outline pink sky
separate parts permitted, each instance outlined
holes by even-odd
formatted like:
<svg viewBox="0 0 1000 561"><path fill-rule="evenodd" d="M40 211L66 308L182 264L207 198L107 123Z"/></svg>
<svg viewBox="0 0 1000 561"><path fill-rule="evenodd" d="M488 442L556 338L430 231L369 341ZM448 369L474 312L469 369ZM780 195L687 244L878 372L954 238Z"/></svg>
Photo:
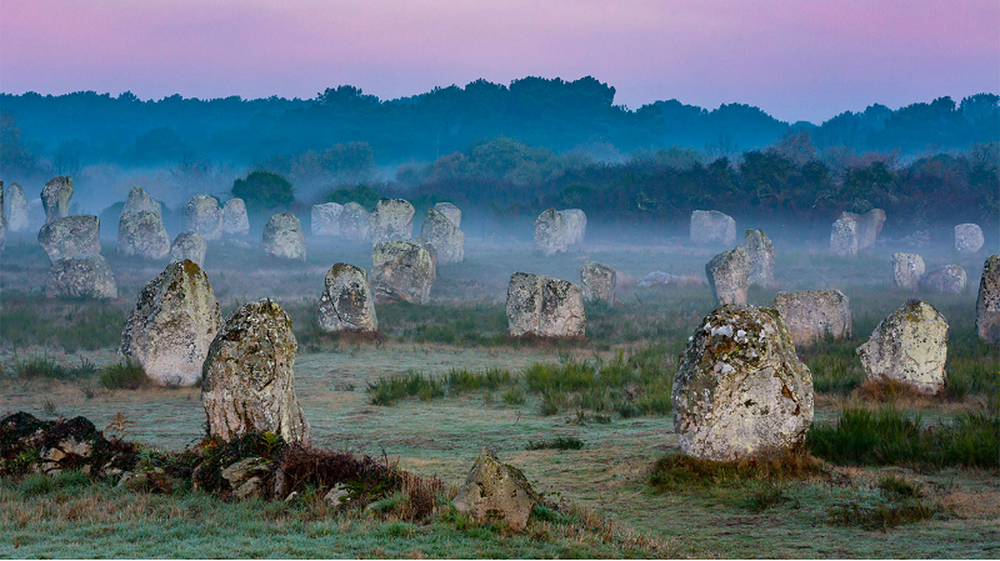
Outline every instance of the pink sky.
<svg viewBox="0 0 1000 561"><path fill-rule="evenodd" d="M424 92L435 86L462 85L480 77L502 83L529 75L575 79L588 74L617 87L616 102L633 108L664 98L713 108L722 103L741 102L759 106L779 119L823 121L844 110L862 110L874 101L895 107L944 95L958 99L981 91L1000 91L1000 3L996 0L738 0L637 0L616 3L585 0L534 2L524 0L474 1L194 0L4 0L0 5L0 92L62 93L84 89L115 94L129 89L142 98L158 98L175 93L205 98L237 94L246 97L280 96L310 98L327 87L350 83L384 99Z"/></svg>

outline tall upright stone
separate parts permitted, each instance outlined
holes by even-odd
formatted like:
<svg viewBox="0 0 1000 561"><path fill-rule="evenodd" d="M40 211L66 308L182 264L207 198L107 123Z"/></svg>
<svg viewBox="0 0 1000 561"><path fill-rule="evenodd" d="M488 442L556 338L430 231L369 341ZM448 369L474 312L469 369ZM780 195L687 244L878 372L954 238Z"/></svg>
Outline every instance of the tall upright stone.
<svg viewBox="0 0 1000 561"><path fill-rule="evenodd" d="M449 202L439 202L434 205L434 209L443 214L454 224L456 228L460 228L462 220L462 212L457 206Z"/></svg>
<svg viewBox="0 0 1000 561"><path fill-rule="evenodd" d="M62 259L72 257L82 257L100 254L101 249L100 236L100 223L98 217L90 215L77 215L57 219L44 225L38 233L38 241L53 262Z"/></svg>
<svg viewBox="0 0 1000 561"><path fill-rule="evenodd" d="M340 220L340 236L346 240L358 242L365 241L370 239L370 215L366 209L356 202L350 202L344 205Z"/></svg>
<svg viewBox="0 0 1000 561"><path fill-rule="evenodd" d="M549 208L541 213L536 219L533 226L533 237L535 249L548 256L557 253L567 251L569 232L565 217L553 208Z"/></svg>
<svg viewBox="0 0 1000 561"><path fill-rule="evenodd" d="M961 253L977 253L983 246L985 241L982 229L976 224L970 223L956 225L954 229L954 235L955 249Z"/></svg>
<svg viewBox="0 0 1000 561"><path fill-rule="evenodd" d="M67 176L57 176L48 181L41 192L41 197L42 203L46 216L46 224L55 220L69 216L69 202L73 194L73 182L71 178Z"/></svg>
<svg viewBox="0 0 1000 561"><path fill-rule="evenodd" d="M428 212L427 216L422 224L420 237L427 241L435 250L437 258L437 263L443 264L454 263L461 263L464 259L464 251L465 235L458 227L441 212L432 208Z"/></svg>
<svg viewBox="0 0 1000 561"><path fill-rule="evenodd" d="M707 277L713 293L719 304L745 304L747 300L747 295L751 265L749 257L742 247L738 246L734 249L716 255L705 267Z"/></svg>
<svg viewBox="0 0 1000 561"><path fill-rule="evenodd" d="M265 253L271 256L285 259L306 260L306 248L305 239L301 224L298 218L290 212L282 212L271 217L265 226L262 237Z"/></svg>
<svg viewBox="0 0 1000 561"><path fill-rule="evenodd" d="M407 201L402 199L389 199L383 198L378 201L374 210L370 216L370 229L372 241L375 245L387 241L409 241L412 237L415 208Z"/></svg>
<svg viewBox="0 0 1000 561"><path fill-rule="evenodd" d="M989 344L1000 346L1000 255L991 255L985 261L979 288L976 309L976 330L979 338Z"/></svg>
<svg viewBox="0 0 1000 561"><path fill-rule="evenodd" d="M833 223L830 240L830 251L839 256L846 257L855 256L859 250L858 227L858 222L855 215L845 212Z"/></svg>
<svg viewBox="0 0 1000 561"><path fill-rule="evenodd" d="M577 245L582 244L585 236L587 222L587 218L585 213L580 209L566 209L559 212L563 217L566 224L567 234L567 245Z"/></svg>
<svg viewBox="0 0 1000 561"><path fill-rule="evenodd" d="M691 213L690 226L690 240L696 244L707 245L711 244L728 245L734 244L736 240L736 232L735 219L721 212L713 210L708 211L702 210L696 210Z"/></svg>
<svg viewBox="0 0 1000 561"><path fill-rule="evenodd" d="M20 185L16 181L7 188L4 200L9 231L14 232L20 232L28 230L29 226L29 203Z"/></svg>
<svg viewBox="0 0 1000 561"><path fill-rule="evenodd" d="M179 261L190 260L200 267L204 267L205 256L207 251L207 244L204 237L200 233L193 231L186 231L177 235L171 245L170 256L171 261Z"/></svg>
<svg viewBox="0 0 1000 561"><path fill-rule="evenodd" d="M313 236L320 236L339 237L341 233L340 219L344 211L344 206L338 203L331 202L312 206L311 211L311 232Z"/></svg>
<svg viewBox="0 0 1000 561"><path fill-rule="evenodd" d="M745 234L745 250L750 260L751 266L749 278L749 284L764 287L768 287L774 284L773 270L775 261L774 244L762 229L746 229Z"/></svg>
<svg viewBox="0 0 1000 561"><path fill-rule="evenodd" d="M892 254L893 276L892 285L903 290L914 291L918 289L920 279L925 273L925 263L920 255L900 252Z"/></svg>
<svg viewBox="0 0 1000 561"><path fill-rule="evenodd" d="M774 308L781 314L794 344L801 347L811 345L827 337L837 340L850 338L852 334L852 319L849 298L840 290L823 289L791 292L779 292L774 299Z"/></svg>
<svg viewBox="0 0 1000 561"><path fill-rule="evenodd" d="M617 271L609 266L593 261L586 261L581 269L581 284L584 300L595 300L602 301L613 307L616 303Z"/></svg>
<svg viewBox="0 0 1000 561"><path fill-rule="evenodd" d="M378 323L374 299L367 274L364 269L345 263L337 263L328 270L325 279L325 287L318 306L317 317L319 328L325 332L336 332L345 331L361 333L374 333L378 331Z"/></svg>
<svg viewBox="0 0 1000 561"><path fill-rule="evenodd" d="M518 272L512 275L508 288L506 304L509 334L515 337L527 335L552 338L580 337L585 334L586 317L583 304L583 295L580 287L567 281L539 275Z"/></svg>
<svg viewBox="0 0 1000 561"><path fill-rule="evenodd" d="M244 200L240 198L231 198L225 204L222 210L222 234L228 236L246 236L249 232L249 221L246 206Z"/></svg>
<svg viewBox="0 0 1000 561"><path fill-rule="evenodd" d="M147 210L123 213L120 218L118 232L118 249L125 255L129 256L138 255L145 258L157 260L167 257L171 248L171 243L160 214Z"/></svg>
<svg viewBox="0 0 1000 561"><path fill-rule="evenodd" d="M195 194L185 205L183 211L186 230L198 232L208 241L221 239L222 233L222 212L217 199L205 194Z"/></svg>
<svg viewBox="0 0 1000 561"><path fill-rule="evenodd" d="M125 204L122 210L122 214L133 212L147 211L152 212L158 215L162 215L162 208L161 203L148 194L142 187L134 186L130 191Z"/></svg>
<svg viewBox="0 0 1000 561"><path fill-rule="evenodd" d="M944 317L930 304L917 300L909 300L879 324L866 342L856 350L868 379L875 381L889 380L905 384L922 393L937 394L943 389L946 381L945 367L947 352L947 339L948 325Z"/></svg>
<svg viewBox="0 0 1000 561"><path fill-rule="evenodd" d="M430 294L436 275L436 268L432 256L426 249L415 243L407 241L388 241L376 245L373 250L372 287L379 302L407 302L417 304L425 304L429 302Z"/></svg>

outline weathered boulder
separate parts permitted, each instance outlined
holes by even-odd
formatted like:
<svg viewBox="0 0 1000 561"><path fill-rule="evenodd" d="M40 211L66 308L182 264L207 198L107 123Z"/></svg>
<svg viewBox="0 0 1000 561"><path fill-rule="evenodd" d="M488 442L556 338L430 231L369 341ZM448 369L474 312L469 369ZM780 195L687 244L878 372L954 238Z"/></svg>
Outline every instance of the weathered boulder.
<svg viewBox="0 0 1000 561"><path fill-rule="evenodd" d="M456 205L448 202L440 202L435 204L433 208L444 215L454 224L456 228L461 228L462 212Z"/></svg>
<svg viewBox="0 0 1000 561"><path fill-rule="evenodd" d="M774 283L773 271L775 256L774 245L764 231L759 229L746 229L745 234L745 250L750 260L751 267L749 277L749 285L768 287Z"/></svg>
<svg viewBox="0 0 1000 561"><path fill-rule="evenodd" d="M235 497L241 499L262 498L267 495L266 481L269 480L276 467L274 461L258 456L252 456L238 461L222 469L220 474L227 482Z"/></svg>
<svg viewBox="0 0 1000 561"><path fill-rule="evenodd" d="M566 239L567 245L577 245L582 243L585 236L587 221L586 214L580 209L568 209L559 211L563 218L566 224Z"/></svg>
<svg viewBox="0 0 1000 561"><path fill-rule="evenodd" d="M510 336L516 337L531 335L543 337L579 337L585 334L586 319L581 288L569 282L540 275L519 272L512 275L508 288L506 303L506 311Z"/></svg>
<svg viewBox="0 0 1000 561"><path fill-rule="evenodd" d="M223 220L222 213L218 200L208 195L202 194L196 194L186 203L183 209L186 230L195 231L201 234L207 240L219 240L222 235L222 224Z"/></svg>
<svg viewBox="0 0 1000 561"><path fill-rule="evenodd" d="M38 241L53 262L61 259L73 257L82 257L100 254L101 249L100 234L100 223L98 217L90 215L77 215L57 219L47 223L41 228L38 234Z"/></svg>
<svg viewBox="0 0 1000 561"><path fill-rule="evenodd" d="M430 292L436 277L436 268L431 254L419 245L408 241L390 241L377 244L373 249L372 287L379 302L396 302L403 301L418 304L426 304L429 300Z"/></svg>
<svg viewBox="0 0 1000 561"><path fill-rule="evenodd" d="M859 250L858 235L858 222L855 215L844 212L832 226L830 241L830 250L837 255L842 256L855 256Z"/></svg>
<svg viewBox="0 0 1000 561"><path fill-rule="evenodd" d="M202 399L208 421L209 434L226 440L250 432L272 432L281 436L288 442L298 442L308 446L310 439L310 429L295 395L293 365L297 350L297 343L293 333L291 320L281 307L269 299L249 303L236 310L229 316L211 344L204 364L202 388Z"/></svg>
<svg viewBox="0 0 1000 561"><path fill-rule="evenodd" d="M103 437L91 421L82 416L45 422L24 411L8 415L0 420L0 473L20 475L35 472L54 475L73 470L77 470L86 475L107 476L129 469L135 464L137 457L134 447L127 444L115 446Z"/></svg>
<svg viewBox="0 0 1000 561"><path fill-rule="evenodd" d="M127 256L138 255L148 259L161 259L167 257L171 248L171 242L160 215L151 211L144 210L140 211L123 213L120 218L118 232L118 249Z"/></svg>
<svg viewBox="0 0 1000 561"><path fill-rule="evenodd" d="M3 200L9 231L14 232L20 232L29 229L29 203L20 185L16 181L6 188L6 193Z"/></svg>
<svg viewBox="0 0 1000 561"><path fill-rule="evenodd" d="M892 286L911 291L917 290L920 279L925 274L925 265L921 255L898 252L892 255L893 275Z"/></svg>
<svg viewBox="0 0 1000 561"><path fill-rule="evenodd" d="M711 289L719 304L746 304L751 266L749 257L742 247L738 246L734 249L716 255L705 267L706 273Z"/></svg>
<svg viewBox="0 0 1000 561"><path fill-rule="evenodd" d="M967 275L964 269L958 265L954 264L949 264L929 272L920 279L920 286L929 291L960 294L966 291L967 285Z"/></svg>
<svg viewBox="0 0 1000 561"><path fill-rule="evenodd" d="M884 210L875 208L861 215L855 215L858 226L858 250L863 251L875 246L886 219L886 215Z"/></svg>
<svg viewBox="0 0 1000 561"><path fill-rule="evenodd" d="M800 444L804 439L813 419L814 396L811 372L799 359L781 316L776 310L740 304L721 306L706 317L689 340L673 382L672 395L675 428L682 453L701 459L727 462L778 455Z"/></svg>
<svg viewBox="0 0 1000 561"><path fill-rule="evenodd" d="M51 267L47 275L45 293L48 298L74 298L117 299L118 291L113 273L105 258L99 254L82 257L72 257L56 260Z"/></svg>
<svg viewBox="0 0 1000 561"><path fill-rule="evenodd" d="M982 229L977 224L969 223L956 225L954 229L954 237L955 247L958 252L965 253L976 253L984 246L984 237Z"/></svg>
<svg viewBox="0 0 1000 561"><path fill-rule="evenodd" d="M461 263L464 259L464 251L465 235L454 223L438 210L430 209L425 220L422 225L420 237L427 241L435 250L438 263L446 264L451 263Z"/></svg>
<svg viewBox="0 0 1000 561"><path fill-rule="evenodd" d="M616 303L617 271L609 266L593 261L586 261L581 269L581 284L583 297L587 300L601 300L612 306Z"/></svg>
<svg viewBox="0 0 1000 561"><path fill-rule="evenodd" d="M849 298L839 290L826 289L791 292L781 292L776 295L773 307L779 311L794 344L798 346L808 346L826 337L837 339L846 339L852 335L852 322Z"/></svg>
<svg viewBox="0 0 1000 561"><path fill-rule="evenodd" d="M690 240L696 244L719 244L730 245L736 242L736 226L733 218L721 212L713 210L708 211L696 210L691 213L690 228Z"/></svg>
<svg viewBox="0 0 1000 561"><path fill-rule="evenodd" d="M229 236L243 236L249 234L249 221L246 206L244 200L240 198L231 198L225 204L222 210L222 234Z"/></svg>
<svg viewBox="0 0 1000 561"><path fill-rule="evenodd" d="M384 198L379 200L370 216L370 231L373 244L377 244L388 241L409 241L412 237L415 208L407 201L402 199L388 199Z"/></svg>
<svg viewBox="0 0 1000 561"><path fill-rule="evenodd" d="M991 345L1000 345L1000 255L992 255L985 260L978 295L976 309L976 328L979 338Z"/></svg>
<svg viewBox="0 0 1000 561"><path fill-rule="evenodd" d="M306 260L306 248L305 239L300 220L290 212L282 212L271 217L265 226L262 237L264 250L267 255L285 259Z"/></svg>
<svg viewBox="0 0 1000 561"><path fill-rule="evenodd" d="M564 216L553 208L549 208L541 213L534 222L533 231L534 248L545 255L552 255L559 252L567 252L569 230Z"/></svg>
<svg viewBox="0 0 1000 561"><path fill-rule="evenodd" d="M344 205L340 220L340 234L343 239L350 241L364 241L370 239L370 215L366 209L356 202L350 202Z"/></svg>
<svg viewBox="0 0 1000 561"><path fill-rule="evenodd" d="M877 381L890 380L906 384L923 393L936 394L944 388L948 325L944 317L930 304L917 300L909 300L877 326L865 344L858 347L857 351L867 378Z"/></svg>
<svg viewBox="0 0 1000 561"><path fill-rule="evenodd" d="M40 195L46 216L46 224L55 220L69 216L69 201L73 194L73 182L71 178L67 176L57 176L48 181L44 187Z"/></svg>
<svg viewBox="0 0 1000 561"><path fill-rule="evenodd" d="M328 270L325 279L325 287L319 303L317 318L320 330L327 332L349 331L353 332L374 333L378 331L378 323L374 299L367 274L364 269L345 263L337 263Z"/></svg>
<svg viewBox="0 0 1000 561"><path fill-rule="evenodd" d="M331 202L312 206L311 213L311 233L315 236L340 236L340 224L341 216L344 211L344 206L340 204Z"/></svg>
<svg viewBox="0 0 1000 561"><path fill-rule="evenodd" d="M171 262L163 272L144 287L133 310L124 327L118 352L123 357L141 365L149 378L161 386L189 386L201 381L203 366L209 347L222 325L222 319L214 293L205 272L193 261Z"/></svg>
<svg viewBox="0 0 1000 561"><path fill-rule="evenodd" d="M147 211L152 212L158 215L162 215L162 210L161 203L148 194L145 190L135 185L130 191L125 204L122 210L122 214L133 212Z"/></svg>
<svg viewBox="0 0 1000 561"><path fill-rule="evenodd" d="M171 261L179 261L190 260L200 267L204 267L205 256L207 249L207 244L205 239L200 233L193 231L185 231L176 236L171 246L170 255Z"/></svg>
<svg viewBox="0 0 1000 561"><path fill-rule="evenodd" d="M524 529L533 510L542 498L534 490L522 472L511 465L502 463L491 453L484 448L452 503L459 512L467 513L480 523L492 521L505 521L513 530L520 531Z"/></svg>

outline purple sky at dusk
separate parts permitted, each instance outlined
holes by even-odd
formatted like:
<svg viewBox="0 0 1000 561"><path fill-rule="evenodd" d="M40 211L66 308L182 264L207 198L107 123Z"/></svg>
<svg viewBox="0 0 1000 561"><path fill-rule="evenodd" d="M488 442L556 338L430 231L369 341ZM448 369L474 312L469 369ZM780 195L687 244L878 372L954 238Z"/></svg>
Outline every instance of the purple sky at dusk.
<svg viewBox="0 0 1000 561"><path fill-rule="evenodd" d="M750 103L781 119L823 121L844 110L861 110L875 101L894 108L948 94L957 100L980 91L1000 91L1000 3L996 0L843 0L642 0L615 3L586 0L538 2L522 1L460 1L180 0L4 0L0 6L0 92L57 94L80 90L118 93L128 89L144 99L179 93L187 97L270 96L311 98L327 87L350 83L384 99L424 92L435 86L462 85L480 77L502 83L529 75L575 79L589 74L617 88L616 102L633 108L664 98L711 108L730 102Z"/></svg>

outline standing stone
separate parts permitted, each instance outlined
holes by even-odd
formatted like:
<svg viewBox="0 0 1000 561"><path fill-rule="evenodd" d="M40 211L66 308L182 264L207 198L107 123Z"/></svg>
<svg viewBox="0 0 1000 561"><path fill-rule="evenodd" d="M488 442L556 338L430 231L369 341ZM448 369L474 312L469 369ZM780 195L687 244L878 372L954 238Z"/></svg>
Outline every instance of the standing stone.
<svg viewBox="0 0 1000 561"><path fill-rule="evenodd" d="M63 258L54 262L47 275L45 293L47 298L74 298L117 299L118 291L111 268L103 256L98 254L88 256Z"/></svg>
<svg viewBox="0 0 1000 561"><path fill-rule="evenodd" d="M100 254L101 249L100 236L100 225L98 217L90 215L77 215L57 219L44 225L40 230L38 236L38 241L53 262L63 258L91 256Z"/></svg>
<svg viewBox="0 0 1000 561"><path fill-rule="evenodd" d="M745 304L747 300L747 294L751 266L749 257L742 247L738 246L734 249L716 255L705 267L707 277L713 293L719 304Z"/></svg>
<svg viewBox="0 0 1000 561"><path fill-rule="evenodd" d="M807 346L827 337L839 340L849 338L852 333L852 322L849 298L839 290L826 289L791 292L780 292L775 297L774 306L780 313L794 344L798 346Z"/></svg>
<svg viewBox="0 0 1000 561"><path fill-rule="evenodd" d="M408 201L401 199L383 199L379 200L374 211L370 214L370 229L372 241L375 245L388 241L407 241L412 238L413 226L414 208Z"/></svg>
<svg viewBox="0 0 1000 561"><path fill-rule="evenodd" d="M16 181L7 188L4 203L8 224L9 231L14 232L20 232L29 229L29 203L20 185Z"/></svg>
<svg viewBox="0 0 1000 561"><path fill-rule="evenodd" d="M587 220L585 213L580 209L567 209L559 212L565 220L567 232L566 237L567 245L577 245L582 243L584 239L586 230Z"/></svg>
<svg viewBox="0 0 1000 561"><path fill-rule="evenodd" d="M3 188L3 181L0 181L0 252L3 252L8 227L8 223L5 211Z"/></svg>
<svg viewBox="0 0 1000 561"><path fill-rule="evenodd" d="M200 233L193 231L185 231L177 235L172 244L170 252L170 257L171 261L180 261L189 260L195 263L200 267L204 267L204 261L207 248L207 244L204 237Z"/></svg>
<svg viewBox="0 0 1000 561"><path fill-rule="evenodd" d="M609 306L614 306L616 302L617 274L616 270L606 265L592 261L586 261L581 270L581 284L583 297L587 300L598 300L606 302Z"/></svg>
<svg viewBox="0 0 1000 561"><path fill-rule="evenodd" d="M978 295L976 309L976 330L979 338L989 344L1000 345L1000 255L992 255L985 260Z"/></svg>
<svg viewBox="0 0 1000 561"><path fill-rule="evenodd" d="M373 250L372 285L378 300L388 302L407 302L417 304L425 304L429 302L429 297L436 275L435 264L429 252L417 244L407 241L388 241L376 245Z"/></svg>
<svg viewBox="0 0 1000 561"><path fill-rule="evenodd" d="M705 318L689 340L673 382L672 397L674 420L681 452L699 459L727 462L779 455L801 444L812 422L814 411L814 394L811 372L799 359L781 315L776 310L739 304L721 306Z"/></svg>
<svg viewBox="0 0 1000 561"><path fill-rule="evenodd" d="M463 232L441 212L435 209L430 209L421 228L421 238L425 239L435 250L438 263L446 264L451 263L461 263L464 259L464 247L465 237Z"/></svg>
<svg viewBox="0 0 1000 561"><path fill-rule="evenodd" d="M912 291L917 290L920 279L925 274L925 265L923 260L920 255L900 252L892 254L893 276L892 286L905 290Z"/></svg>
<svg viewBox="0 0 1000 561"><path fill-rule="evenodd" d="M886 219L886 215L884 210L875 208L862 215L853 215L857 221L858 243L858 250L863 251L875 246Z"/></svg>
<svg viewBox="0 0 1000 561"><path fill-rule="evenodd" d="M308 447L310 441L310 429L295 395L293 365L297 350L297 344L292 328L292 321L282 308L268 298L242 306L230 315L210 346L203 368L202 399L208 421L209 434L226 440L251 432L273 432L291 443L300 443Z"/></svg>
<svg viewBox="0 0 1000 561"><path fill-rule="evenodd" d="M73 182L71 178L67 176L57 176L50 180L44 187L41 193L42 204L46 215L46 224L69 215L69 201L73 194Z"/></svg>
<svg viewBox="0 0 1000 561"><path fill-rule="evenodd" d="M965 292L967 285L967 275L963 268L955 264L951 264L936 269L926 274L920 281L921 287L931 291L938 292L958 294Z"/></svg>
<svg viewBox="0 0 1000 561"><path fill-rule="evenodd" d="M222 234L229 236L243 236L249 234L249 221L244 200L240 198L231 198L225 204L222 210Z"/></svg>
<svg viewBox="0 0 1000 561"><path fill-rule="evenodd" d="M541 498L534 490L522 472L509 464L504 464L485 448L477 459L466 479L453 501L455 509L463 513L467 513L480 523L492 522L498 518L506 522L515 531L524 530L535 506L540 502Z"/></svg>
<svg viewBox="0 0 1000 561"><path fill-rule="evenodd" d="M298 218L289 212L282 212L271 217L265 226L263 233L263 245L266 254L277 258L306 260L306 250L305 239L301 224Z"/></svg>
<svg viewBox="0 0 1000 561"><path fill-rule="evenodd" d="M345 263L337 263L328 270L325 279L325 287L319 304L317 317L320 330L327 332L345 331L367 333L374 333L379 331L374 299L367 274L364 269Z"/></svg>
<svg viewBox="0 0 1000 561"><path fill-rule="evenodd" d="M734 244L736 240L736 232L735 219L721 212L713 210L709 211L696 210L691 213L690 228L690 238L693 243L704 245L712 244L729 245Z"/></svg>
<svg viewBox="0 0 1000 561"><path fill-rule="evenodd" d="M569 282L540 275L519 272L512 275L508 288L506 304L506 311L510 335L516 337L531 335L542 337L582 337L585 333L586 319L581 288Z"/></svg>
<svg viewBox="0 0 1000 561"><path fill-rule="evenodd" d="M370 237L370 215L361 205L355 202L350 202L344 205L340 220L340 234L343 239L350 241L367 241Z"/></svg>
<svg viewBox="0 0 1000 561"><path fill-rule="evenodd" d="M868 379L876 381L890 380L904 383L923 393L937 394L944 388L948 325L943 316L930 304L917 300L909 300L879 324L866 342L856 350Z"/></svg>
<svg viewBox="0 0 1000 561"><path fill-rule="evenodd" d="M148 211L162 216L162 210L161 203L156 200L140 187L134 186L130 191L127 199L122 211L122 215L132 212Z"/></svg>
<svg viewBox="0 0 1000 561"><path fill-rule="evenodd" d="M344 210L344 206L337 203L329 203L314 205L311 210L311 233L315 236L340 236L340 220Z"/></svg>
<svg viewBox="0 0 1000 561"><path fill-rule="evenodd" d="M855 256L859 250L858 235L858 222L855 214L844 212L833 225L830 240L830 250L835 254L844 257Z"/></svg>
<svg viewBox="0 0 1000 561"><path fill-rule="evenodd" d="M208 195L202 194L195 194L185 205L183 211L187 230L199 232L208 241L220 239L222 234L222 211L219 206L218 200Z"/></svg>
<svg viewBox="0 0 1000 561"><path fill-rule="evenodd" d="M566 252L568 244L568 226L563 215L553 208L549 208L541 213L534 222L533 237L535 249L547 256L560 252Z"/></svg>
<svg viewBox="0 0 1000 561"><path fill-rule="evenodd" d="M954 229L955 247L958 252L965 253L976 253L984 246L984 237L982 229L976 224L972 223L966 223L964 224L956 225Z"/></svg>
<svg viewBox="0 0 1000 561"><path fill-rule="evenodd" d="M773 270L775 259L774 247L772 242L763 230L755 229L747 229L745 233L745 250L750 260L751 268L749 278L749 284L764 287L769 287L774 283Z"/></svg>
<svg viewBox="0 0 1000 561"><path fill-rule="evenodd" d="M144 287L122 333L119 355L140 365L151 380L162 386L189 386L201 381L204 362L211 344L222 325L222 319L214 293L205 272L193 261L171 262L163 272Z"/></svg>
<svg viewBox="0 0 1000 561"><path fill-rule="evenodd" d="M148 210L133 212L127 212L122 214L119 221L118 236L118 249L127 256L138 255L148 259L163 259L170 253L171 245L169 237L159 214Z"/></svg>
<svg viewBox="0 0 1000 561"><path fill-rule="evenodd" d="M439 202L434 205L434 209L443 214L454 224L456 228L460 228L462 220L462 213L460 209L452 203L446 202Z"/></svg>

